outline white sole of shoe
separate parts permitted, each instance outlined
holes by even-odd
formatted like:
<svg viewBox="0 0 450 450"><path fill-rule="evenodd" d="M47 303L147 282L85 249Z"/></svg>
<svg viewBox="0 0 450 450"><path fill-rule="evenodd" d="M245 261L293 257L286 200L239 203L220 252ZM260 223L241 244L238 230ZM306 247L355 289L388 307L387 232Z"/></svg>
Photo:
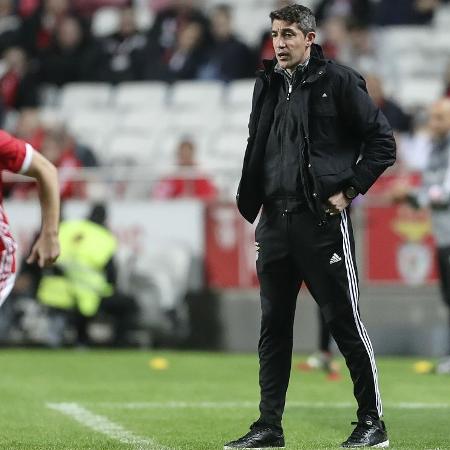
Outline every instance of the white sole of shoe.
<svg viewBox="0 0 450 450"><path fill-rule="evenodd" d="M387 440L383 442L376 445L372 446L372 448L389 448L389 440Z"/></svg>
<svg viewBox="0 0 450 450"><path fill-rule="evenodd" d="M255 448L247 448L243 447L245 448L240 448L240 450L262 450L279 449L285 449L285 447L273 447ZM225 446L222 448L225 450L234 450L237 448L233 447Z"/></svg>

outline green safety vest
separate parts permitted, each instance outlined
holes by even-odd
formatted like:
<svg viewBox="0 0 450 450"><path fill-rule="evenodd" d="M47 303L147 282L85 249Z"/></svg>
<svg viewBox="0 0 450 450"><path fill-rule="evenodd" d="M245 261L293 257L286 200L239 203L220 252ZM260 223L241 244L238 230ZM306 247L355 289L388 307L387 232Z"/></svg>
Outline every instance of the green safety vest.
<svg viewBox="0 0 450 450"><path fill-rule="evenodd" d="M113 286L107 281L105 268L117 249L117 241L111 232L104 227L87 220L74 220L62 222L59 229L60 253L57 264L63 269L63 275L47 275L43 276L38 288L37 297L43 304L60 309L70 309L77 308L84 316L94 316L97 312L102 298L113 295Z"/></svg>

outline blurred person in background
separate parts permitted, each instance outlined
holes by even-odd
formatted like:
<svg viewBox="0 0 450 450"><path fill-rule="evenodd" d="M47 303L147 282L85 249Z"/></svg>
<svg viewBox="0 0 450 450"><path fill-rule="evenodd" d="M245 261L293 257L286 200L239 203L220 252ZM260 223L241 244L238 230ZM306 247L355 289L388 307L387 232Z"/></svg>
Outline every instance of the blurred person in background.
<svg viewBox="0 0 450 450"><path fill-rule="evenodd" d="M207 56L207 51L205 45L205 39L204 30L200 23L196 22L191 22L182 29L179 34L174 48L165 68L165 72L162 77L163 81L173 82L179 80L193 80L198 78L201 67L205 63Z"/></svg>
<svg viewBox="0 0 450 450"><path fill-rule="evenodd" d="M59 236L61 247L61 254L57 264L52 268L42 272L36 295L39 301L49 308L55 324L50 337L50 345L59 346L63 343L66 320L73 320L77 333L77 344L83 346L91 344L88 329L90 322L101 313L107 314L113 321L114 336L112 341L114 345L126 344L126 331L133 322L136 306L135 301L117 290L117 270L114 256L117 250L117 240L107 226L107 212L104 204L98 203L93 206L86 219L76 220L65 220L61 221Z"/></svg>
<svg viewBox="0 0 450 450"><path fill-rule="evenodd" d="M58 24L52 37L50 46L41 52L39 64L39 79L41 83L47 83L61 86L67 83L88 80L93 76L93 62L92 53L89 49L89 39L78 18L71 16L65 16Z"/></svg>
<svg viewBox="0 0 450 450"><path fill-rule="evenodd" d="M208 52L207 61L200 71L200 78L221 80L227 82L238 79L253 77L255 69L255 58L248 46L243 43L234 35L232 27L232 13L230 5L218 5L213 10L210 17L211 23L212 40L208 48Z"/></svg>
<svg viewBox="0 0 450 450"><path fill-rule="evenodd" d="M324 22L331 18L338 17L342 18L346 21L351 18L357 21L361 24L368 25L372 22L373 17L372 12L372 2L369 0L321 0L315 8L315 15L319 26L321 27Z"/></svg>
<svg viewBox="0 0 450 450"><path fill-rule="evenodd" d="M445 73L444 78L445 89L444 94L446 97L450 97L450 62L447 66Z"/></svg>
<svg viewBox="0 0 450 450"><path fill-rule="evenodd" d="M206 201L213 200L217 197L217 189L209 178L199 172L196 161L195 149L195 145L192 140L185 138L180 141L176 150L176 163L179 173L165 178L157 182L153 189L153 197L157 199L184 198L195 198ZM186 175L186 171L192 173Z"/></svg>
<svg viewBox="0 0 450 450"><path fill-rule="evenodd" d="M52 37L61 21L70 13L70 4L69 0L42 0L35 11L23 21L22 28L20 32L21 39L21 43L24 47L29 55L34 58L42 51L50 47L52 41Z"/></svg>
<svg viewBox="0 0 450 450"><path fill-rule="evenodd" d="M30 143L35 149L40 149L45 135L45 130L41 121L38 108L23 108L18 116L13 134L18 138Z"/></svg>
<svg viewBox="0 0 450 450"><path fill-rule="evenodd" d="M57 167L60 181L60 196L62 200L66 200L70 198L83 198L85 195L85 183L73 180L73 171L83 166L77 155L73 146L68 146L68 142L66 132L63 126L57 124L52 128L46 129L40 148L38 150L44 157ZM31 183L27 183L16 187L12 195L16 198L26 198L36 195L36 191L35 186Z"/></svg>
<svg viewBox="0 0 450 450"><path fill-rule="evenodd" d="M293 5L271 13L273 45L277 58L265 62L265 68L256 79L249 125L249 135L237 197L237 206L244 218L252 223L263 209L254 235L258 252L256 264L260 290L262 315L259 345L260 415L247 434L224 445L225 449L242 448L285 447L282 420L291 368L295 309L300 286L304 280L320 308L349 369L358 406L356 427L341 447L389 447L389 442L384 422L374 352L368 335L359 315L359 293L353 233L348 208L358 194L365 194L385 170L395 162L395 142L392 130L384 116L368 95L364 79L353 69L325 60L320 47L314 43L316 25L313 13L303 5Z"/></svg>
<svg viewBox="0 0 450 450"><path fill-rule="evenodd" d="M381 0L376 4L375 17L377 25L387 26L398 25L425 25L430 24L436 11L443 2L442 0L398 0L394 1L388 0Z"/></svg>
<svg viewBox="0 0 450 450"><path fill-rule="evenodd" d="M322 23L321 30L322 41L321 44L325 57L332 59L338 59L342 48L346 43L348 38L346 34L346 22L344 18L337 16L335 17L330 17Z"/></svg>
<svg viewBox="0 0 450 450"><path fill-rule="evenodd" d="M321 370L325 371L327 374L327 379L330 381L336 381L341 379L339 365L333 358L333 354L331 350L332 336L325 318L319 308L318 313L319 332L318 336L319 350L311 355L303 362L296 366L302 371Z"/></svg>
<svg viewBox="0 0 450 450"><path fill-rule="evenodd" d="M192 14L183 15L183 20L178 21L174 17L170 16L167 18L168 24L172 24L169 28L177 29L172 36L170 47L161 47L155 35L156 31L150 34L146 51L147 58L148 62L146 66L145 79L172 82L179 80L193 80L199 78L202 66L207 62L208 52L208 47L211 42L209 31L203 20L198 18L196 13L192 12Z"/></svg>
<svg viewBox="0 0 450 450"><path fill-rule="evenodd" d="M197 23L202 29L202 33L209 34L209 22L203 13L197 6L196 0L171 0L168 7L161 9L156 15L153 26L149 33L149 41L156 43L159 55L166 63L170 58L176 46L177 40L181 31L193 22Z"/></svg>
<svg viewBox="0 0 450 450"><path fill-rule="evenodd" d="M143 79L145 72L145 68L147 61L147 57L145 53L147 44L147 39L145 35L138 30L135 15L135 11L132 7L122 9L120 13L120 23L118 32L106 38L101 40L100 45L99 54L97 60L97 77L100 81L104 81L112 83L119 83L125 81L130 81Z"/></svg>
<svg viewBox="0 0 450 450"><path fill-rule="evenodd" d="M437 257L440 279L442 298L449 309L448 326L448 345L447 352L449 356L437 364L437 372L450 374L450 99L446 98L435 103L431 109L429 127L433 138L432 149L429 155L425 170L423 172L422 185L419 189L415 189L403 181L392 188L392 199L397 202L405 202L415 208L422 208L426 207L430 209L434 236L437 249Z"/></svg>
<svg viewBox="0 0 450 450"><path fill-rule="evenodd" d="M374 102L380 109L386 117L394 131L395 132L401 132L405 133L411 131L411 116L404 112L400 106L392 99L386 97L381 78L374 73L370 73L365 76L368 92Z"/></svg>
<svg viewBox="0 0 450 450"><path fill-rule="evenodd" d="M21 24L21 19L15 10L15 5L13 0L0 0L0 54L2 54L7 48L19 45L19 35Z"/></svg>
<svg viewBox="0 0 450 450"><path fill-rule="evenodd" d="M45 132L40 119L38 108L24 108L19 112L12 134L16 137L30 144L35 149L40 149L44 138ZM27 192L31 185L30 183L17 183L13 181L5 181L3 184L3 193L4 197L8 197L12 194L20 192Z"/></svg>
<svg viewBox="0 0 450 450"><path fill-rule="evenodd" d="M28 107L34 107L38 106L38 101L37 82L36 75L30 70L30 66L25 51L19 47L11 47L5 51L0 62L0 96L4 105L7 110L18 110Z"/></svg>
<svg viewBox="0 0 450 450"><path fill-rule="evenodd" d="M337 60L341 63L352 67L361 72L372 72L382 67L378 55L375 40L372 31L368 26L353 19L348 19L346 23L346 38L343 43L337 56Z"/></svg>
<svg viewBox="0 0 450 450"><path fill-rule="evenodd" d="M58 178L56 168L47 160L34 150L31 145L13 137L0 129L0 171L6 170L16 173L20 173L35 178L39 187L39 198L41 210L41 228L37 238L26 261L30 264L37 263L41 269L54 263L59 254L58 230L59 214ZM0 222L1 226L0 243L0 307L12 290L16 274L16 244L10 231L7 217L2 205L2 194L0 189Z"/></svg>

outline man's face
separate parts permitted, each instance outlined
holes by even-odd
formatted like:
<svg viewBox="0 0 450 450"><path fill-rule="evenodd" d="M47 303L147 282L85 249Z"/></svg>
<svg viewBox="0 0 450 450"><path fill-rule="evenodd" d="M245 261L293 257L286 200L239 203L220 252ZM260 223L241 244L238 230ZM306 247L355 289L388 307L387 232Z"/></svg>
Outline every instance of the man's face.
<svg viewBox="0 0 450 450"><path fill-rule="evenodd" d="M272 24L272 33L273 45L278 63L284 69L292 70L301 63L309 56L310 46L314 40L315 36L315 33L311 32L304 36L302 31L295 25L297 24L275 19Z"/></svg>
<svg viewBox="0 0 450 450"><path fill-rule="evenodd" d="M438 138L442 138L446 136L450 131L450 100L445 99L438 102L434 104L431 110L430 115L429 127L434 137Z"/></svg>

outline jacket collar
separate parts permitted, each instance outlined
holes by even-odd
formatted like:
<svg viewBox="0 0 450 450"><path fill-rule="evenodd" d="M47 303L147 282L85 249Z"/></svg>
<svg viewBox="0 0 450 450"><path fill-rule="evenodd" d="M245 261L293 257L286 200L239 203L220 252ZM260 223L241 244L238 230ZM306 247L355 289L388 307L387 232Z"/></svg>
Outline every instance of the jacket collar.
<svg viewBox="0 0 450 450"><path fill-rule="evenodd" d="M307 83L312 83L325 74L327 66L327 62L324 58L323 52L321 46L317 44L313 44L311 48L311 56L308 65L308 74L305 81ZM271 60L263 60L263 65L264 69L260 72L267 77L272 77L277 63L276 57Z"/></svg>

